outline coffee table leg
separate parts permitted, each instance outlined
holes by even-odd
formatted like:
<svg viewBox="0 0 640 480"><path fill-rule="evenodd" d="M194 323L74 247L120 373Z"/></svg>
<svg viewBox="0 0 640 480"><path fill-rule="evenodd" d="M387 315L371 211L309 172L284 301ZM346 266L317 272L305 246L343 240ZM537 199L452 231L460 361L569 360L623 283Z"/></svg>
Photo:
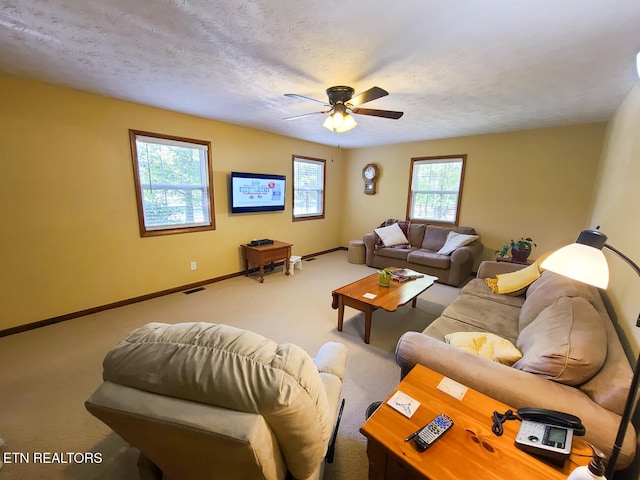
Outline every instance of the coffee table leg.
<svg viewBox="0 0 640 480"><path fill-rule="evenodd" d="M369 344L370 340L370 335L372 319L372 310L370 309L366 309L364 313L365 313L365 323L364 338L364 342L365 344Z"/></svg>
<svg viewBox="0 0 640 480"><path fill-rule="evenodd" d="M341 332L343 329L344 307L344 303L343 298L340 294L338 297L338 323L337 330Z"/></svg>
<svg viewBox="0 0 640 480"><path fill-rule="evenodd" d="M415 308L416 308L417 302L417 297L414 297L412 301L412 307Z"/></svg>

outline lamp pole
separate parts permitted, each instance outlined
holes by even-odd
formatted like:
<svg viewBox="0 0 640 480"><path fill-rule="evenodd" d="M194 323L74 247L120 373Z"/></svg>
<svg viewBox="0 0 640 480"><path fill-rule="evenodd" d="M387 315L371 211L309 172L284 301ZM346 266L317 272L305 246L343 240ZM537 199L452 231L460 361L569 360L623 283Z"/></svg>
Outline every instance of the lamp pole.
<svg viewBox="0 0 640 480"><path fill-rule="evenodd" d="M616 464L626 433L630 421L634 410L636 393L640 382L640 354L635 365L633 377L630 386L628 395L623 412L621 421L611 454L606 467L605 476L608 479L613 479ZM640 276L640 267L628 257L618 250L605 242L602 248L606 248L614 253L626 263ZM636 326L640 328L640 313L636 321Z"/></svg>
<svg viewBox="0 0 640 480"><path fill-rule="evenodd" d="M601 251L607 249L616 255L632 268L640 278L640 267L626 255L607 243L607 237L597 228L593 230L583 230L579 235L575 243L561 248L544 260L540 267L568 277L603 289L607 289L609 273L608 263ZM606 467L605 476L609 480L613 479L616 464L634 411L636 394L640 383L640 354L633 369L633 374L615 441ZM640 313L636 321L636 326L640 328Z"/></svg>

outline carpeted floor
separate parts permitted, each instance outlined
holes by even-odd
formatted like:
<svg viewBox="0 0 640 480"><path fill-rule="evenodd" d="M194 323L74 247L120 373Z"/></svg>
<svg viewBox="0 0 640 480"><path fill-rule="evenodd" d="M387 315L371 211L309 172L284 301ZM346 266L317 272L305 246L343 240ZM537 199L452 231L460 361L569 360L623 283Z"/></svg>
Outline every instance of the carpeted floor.
<svg viewBox="0 0 640 480"><path fill-rule="evenodd" d="M418 298L417 309L406 306L393 313L378 310L374 314L370 345L363 343L364 314L346 307L343 332L336 332L337 312L331 308L331 290L376 271L366 266L349 264L345 250L319 256L311 261L303 261L302 270L295 269L295 276L284 276L281 267L266 275L264 284L259 284L256 277L238 277L205 286L204 290L188 295L178 293L0 339L0 435L6 443L2 448L6 462L0 473L2 480L34 479L107 480L137 479L136 461L137 452L86 411L83 402L101 381L101 363L106 352L131 330L149 322L167 322L203 321L228 324L255 331L278 342L298 344L313 356L319 347L328 340L346 344L349 354L342 395L346 400L337 442L335 461L326 468L325 479L354 480L367 478L366 440L359 432L369 403L384 399L399 380L399 371L393 359L395 346L400 335L407 330L421 331L452 301L459 289L436 284ZM34 462L34 454L75 452L96 452L101 454L101 463L66 463Z"/></svg>

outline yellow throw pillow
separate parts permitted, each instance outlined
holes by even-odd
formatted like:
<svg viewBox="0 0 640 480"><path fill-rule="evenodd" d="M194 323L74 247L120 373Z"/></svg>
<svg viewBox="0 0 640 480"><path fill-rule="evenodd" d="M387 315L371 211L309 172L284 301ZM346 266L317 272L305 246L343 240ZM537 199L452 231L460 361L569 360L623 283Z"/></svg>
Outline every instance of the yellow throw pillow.
<svg viewBox="0 0 640 480"><path fill-rule="evenodd" d="M505 274L498 274L495 279L485 278L487 285L491 288L494 293L501 294L519 295L534 281L540 277L540 273L537 262L527 267L517 271Z"/></svg>
<svg viewBox="0 0 640 480"><path fill-rule="evenodd" d="M522 357L521 352L508 340L491 333L481 332L458 332L445 335L446 342L468 352L491 360L505 365L510 366Z"/></svg>
<svg viewBox="0 0 640 480"><path fill-rule="evenodd" d="M540 256L534 263L523 269L513 272L505 274L499 274L494 278L486 278L485 281L494 293L499 294L505 294L514 296L518 296L525 292L528 286L539 277L541 273L540 268L541 263L553 252L551 251Z"/></svg>

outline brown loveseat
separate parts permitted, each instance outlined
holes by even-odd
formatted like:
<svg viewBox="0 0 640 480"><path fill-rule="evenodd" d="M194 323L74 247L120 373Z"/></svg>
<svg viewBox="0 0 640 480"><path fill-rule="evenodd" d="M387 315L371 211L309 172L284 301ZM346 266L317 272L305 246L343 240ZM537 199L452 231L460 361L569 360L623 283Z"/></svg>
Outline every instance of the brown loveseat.
<svg viewBox="0 0 640 480"><path fill-rule="evenodd" d="M475 259L479 257L483 247L479 239L456 249L451 254L441 254L437 252L445 245L449 232L471 235L478 235L472 227L447 227L405 222L398 222L406 231L406 237L410 243L393 247L386 247L379 244L377 236L374 232L366 234L363 238L366 251L366 265L378 268L394 267L407 268L438 277L439 282L454 286L461 286L469 277L473 269ZM389 224L395 220L387 220L385 224Z"/></svg>
<svg viewBox="0 0 640 480"><path fill-rule="evenodd" d="M579 416L586 428L585 439L609 455L617 432L632 376L632 372L613 324L608 314L599 291L595 288L545 270L520 296L494 294L484 279L524 267L513 264L484 261L480 264L477 277L462 288L459 294L443 313L422 332L407 332L399 340L396 350L396 359L403 377L418 363L516 408L537 407L567 412ZM523 357L510 367L475 355L446 342L454 332L489 332L510 341L522 352ZM617 464L618 469L628 466L633 461L636 445L635 429L630 424Z"/></svg>

